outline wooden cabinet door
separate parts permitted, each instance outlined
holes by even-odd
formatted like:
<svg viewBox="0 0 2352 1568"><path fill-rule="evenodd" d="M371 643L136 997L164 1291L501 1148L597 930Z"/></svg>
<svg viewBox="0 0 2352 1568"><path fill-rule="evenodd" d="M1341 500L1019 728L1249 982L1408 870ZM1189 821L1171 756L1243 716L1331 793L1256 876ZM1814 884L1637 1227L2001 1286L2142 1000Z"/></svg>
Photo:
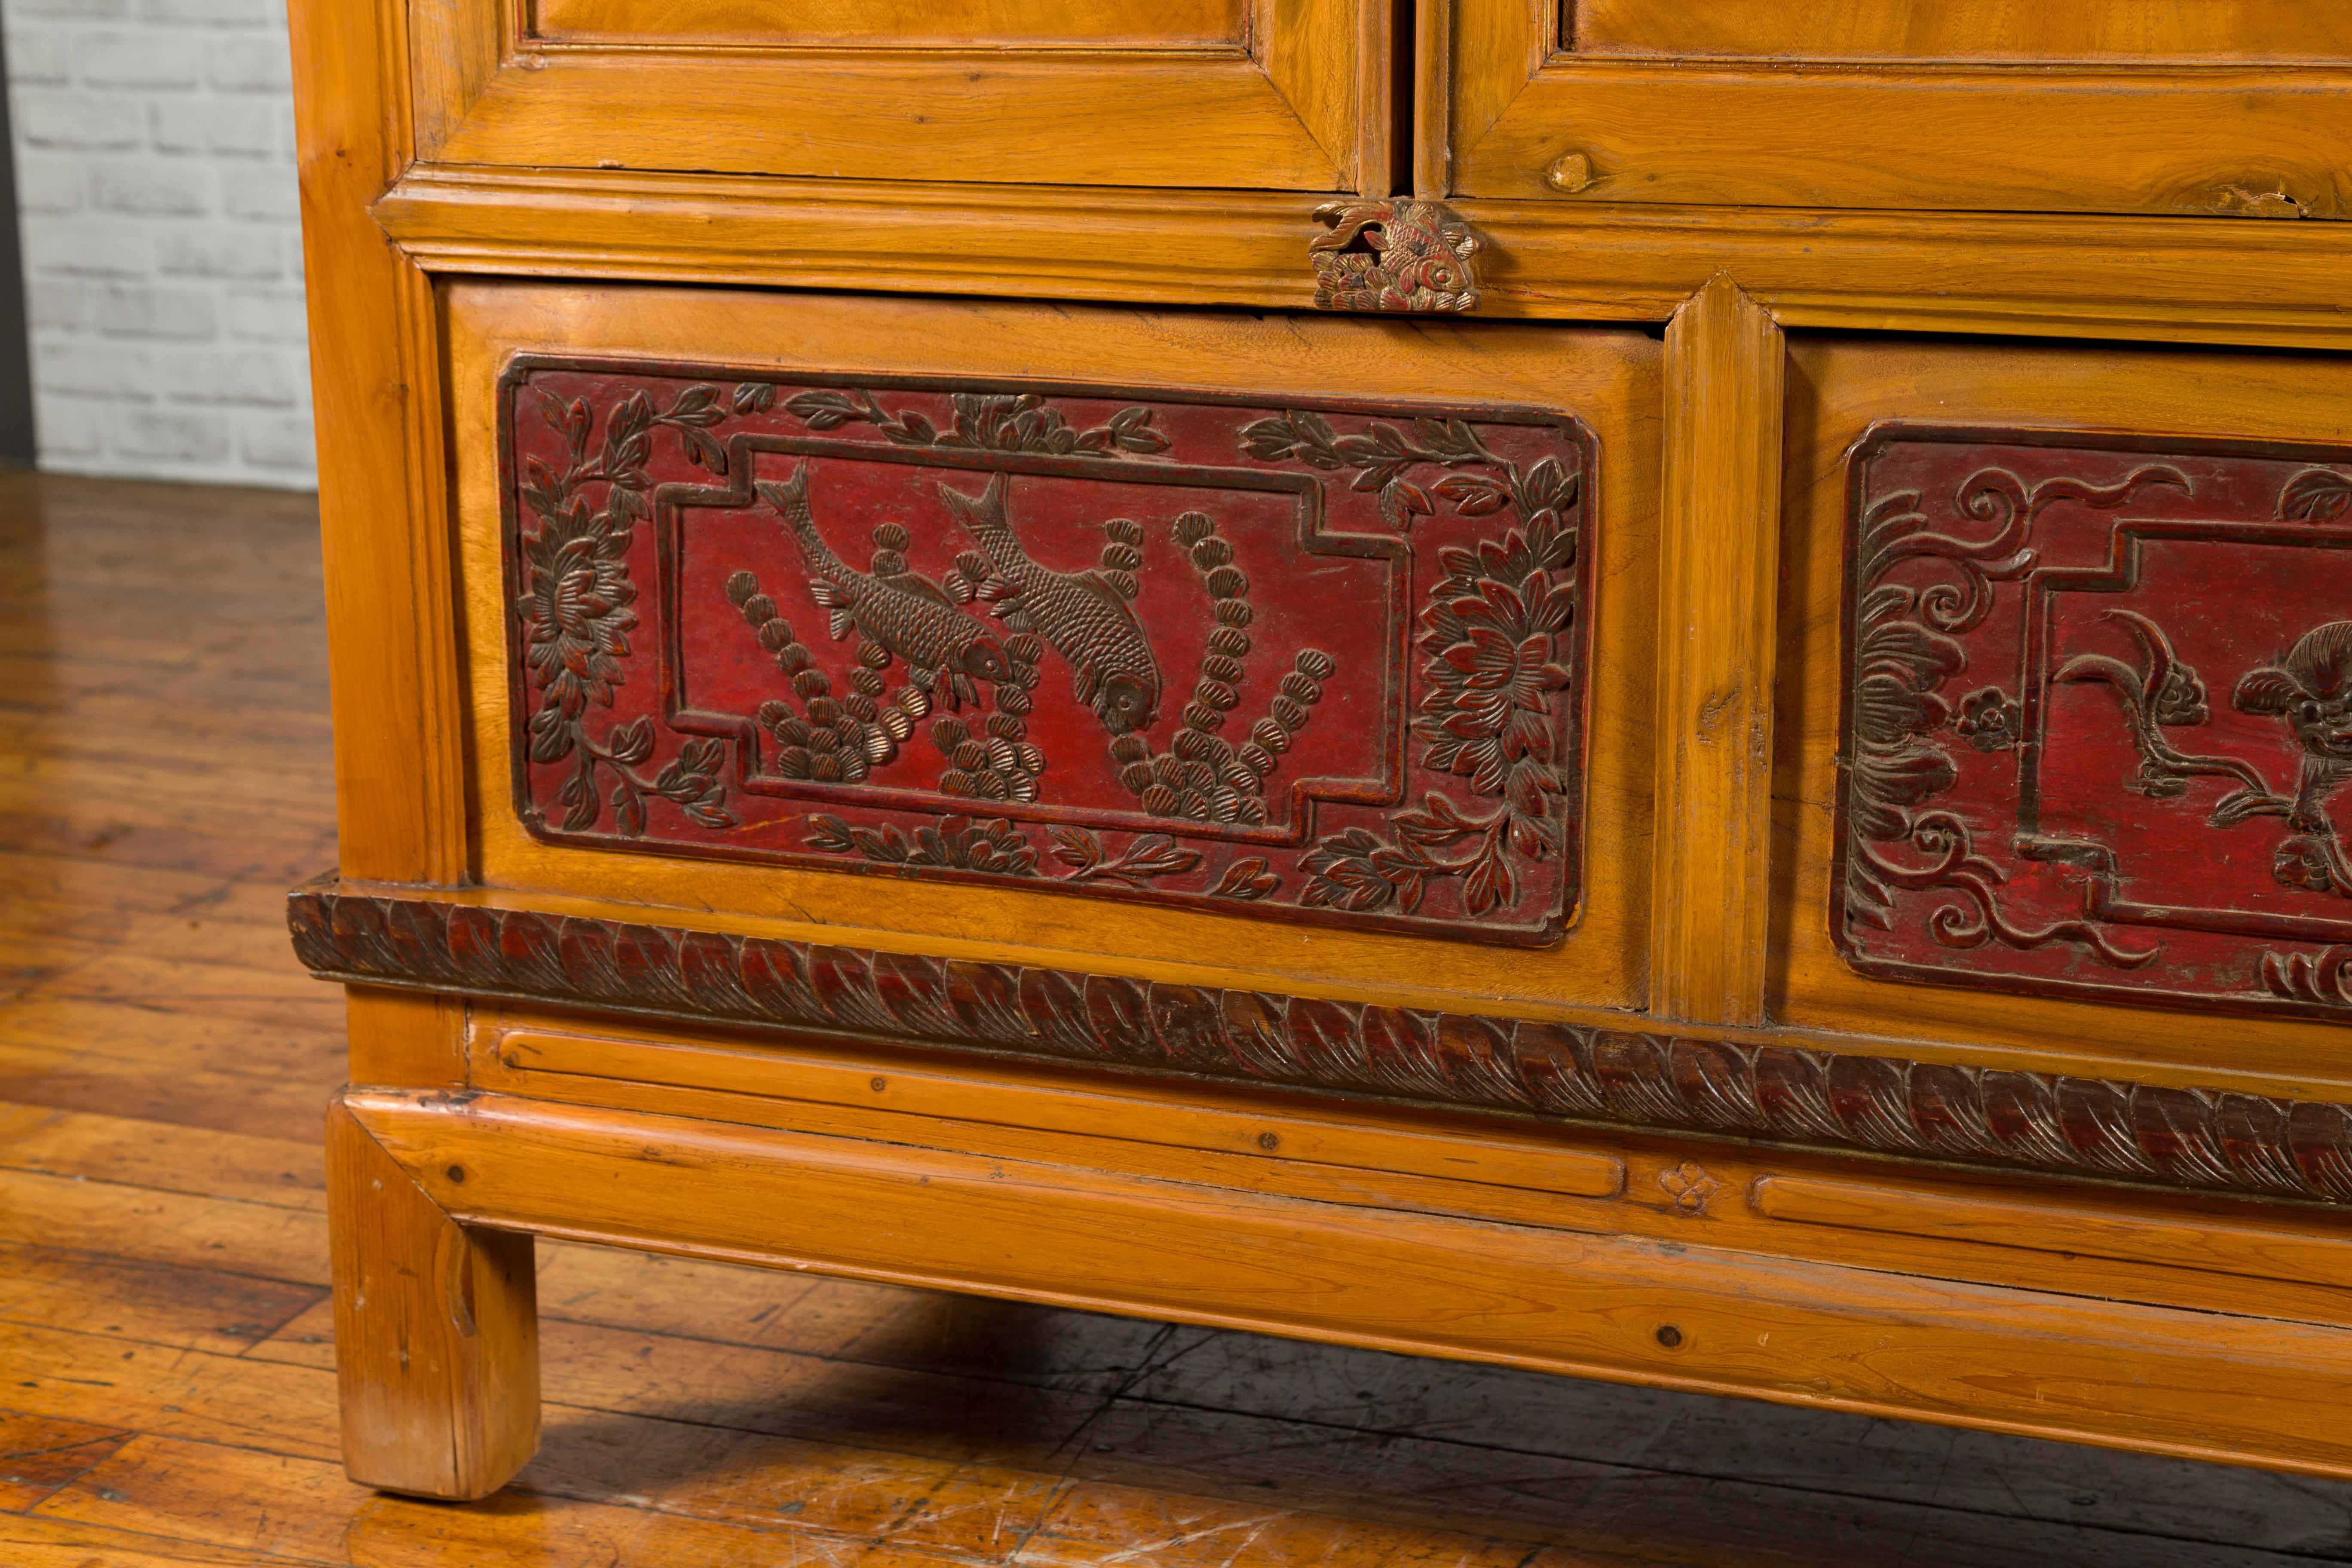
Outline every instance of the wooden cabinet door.
<svg viewBox="0 0 2352 1568"><path fill-rule="evenodd" d="M2342 1024L2352 1005L2352 888L2339 836L2347 674L2352 366L2340 357L1801 336L1793 340L1776 793L1791 871L1776 920L1770 1016L1798 1028L1905 1033L1982 1059L2024 1054L2087 1074L2168 1073L2194 1083L2341 1099L2352 1073Z"/></svg>
<svg viewBox="0 0 2352 1568"><path fill-rule="evenodd" d="M430 163L1078 185L1149 185L1387 191L1390 176L1389 7L1385 0L1170 0L1146 7L1016 0L829 1L668 0L453 0L408 9L417 152Z"/></svg>
<svg viewBox="0 0 2352 1568"><path fill-rule="evenodd" d="M1649 725L1659 345L1638 331L1196 314L900 299L464 282L447 290L480 880L498 889L656 904L905 952L1091 955L1116 967L1246 989L1285 977L1352 992L1642 1005L1648 874Z"/></svg>
<svg viewBox="0 0 2352 1568"><path fill-rule="evenodd" d="M2352 19L2339 7L2267 0L2213 0L2185 6L2149 0L2086 0L2030 7L2000 0L1859 0L1830 6L1736 0L1696 5L1660 0L1426 0L1423 182L1465 195L1774 206L2196 214L2337 218L2352 210Z"/></svg>

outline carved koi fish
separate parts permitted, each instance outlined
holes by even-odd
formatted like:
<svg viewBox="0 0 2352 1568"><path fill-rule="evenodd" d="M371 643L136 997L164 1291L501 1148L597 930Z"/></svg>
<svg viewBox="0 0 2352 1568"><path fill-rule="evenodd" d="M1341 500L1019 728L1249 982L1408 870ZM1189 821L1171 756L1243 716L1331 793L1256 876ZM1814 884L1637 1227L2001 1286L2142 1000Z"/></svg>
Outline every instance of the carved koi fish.
<svg viewBox="0 0 2352 1568"><path fill-rule="evenodd" d="M839 640L853 627L905 662L913 679L947 700L976 700L973 680L1000 681L1012 670L999 639L959 608L939 586L912 571L881 576L856 571L834 553L818 532L807 500L809 468L804 464L784 483L758 482L756 490L782 518L803 557L814 602L829 612L829 635Z"/></svg>
<svg viewBox="0 0 2352 1568"><path fill-rule="evenodd" d="M997 602L996 613L1013 630L1034 632L1051 645L1072 668L1076 698L1093 710L1107 731L1115 736L1149 727L1155 721L1162 683L1148 637L1122 593L1097 570L1068 574L1042 566L1024 552L1006 520L1007 477L999 471L977 499L940 485L940 494L980 546L992 570L980 592Z"/></svg>

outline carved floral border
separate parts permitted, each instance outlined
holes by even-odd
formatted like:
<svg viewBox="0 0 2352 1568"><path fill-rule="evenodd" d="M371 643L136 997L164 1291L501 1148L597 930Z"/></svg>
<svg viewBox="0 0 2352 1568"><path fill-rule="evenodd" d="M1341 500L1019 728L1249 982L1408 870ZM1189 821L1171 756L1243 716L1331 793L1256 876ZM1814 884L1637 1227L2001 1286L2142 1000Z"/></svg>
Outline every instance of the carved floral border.
<svg viewBox="0 0 2352 1568"><path fill-rule="evenodd" d="M2352 517L2352 482L2343 449L2311 444L2067 429L1959 426L1888 421L1871 426L1848 451L1840 767L1829 913L1832 939L1847 965L1870 977L2221 1013L2333 1013L2352 1009L2352 944L2317 944L2317 952L2264 951L2260 967L2267 994L2181 993L2001 973L1979 973L1858 952L1851 937L1853 925L1887 926L1895 892L1951 894L1928 922L1937 941L1959 949L1992 941L2021 950L2054 942L2080 946L2115 971L2136 969L2158 957L2157 949L2121 948L2094 913L2030 928L2015 924L2001 906L2002 868L1978 850L1967 822L1936 803L1958 780L1955 750L2002 751L2019 742L2020 702L1995 685L1965 690L1966 655L1956 638L1975 628L1992 609L1998 584L2024 578L2037 563L2031 531L2042 510L2063 501L2114 512L2154 488L2189 489L2188 479L2162 459L2168 452L2303 462L2276 499L2278 519L2317 525ZM1962 443L2096 451L2133 461L2113 484L2100 486L2061 475L2030 484L1990 462L1960 483L1952 510L1987 532L1970 540L1939 531L1916 492L1868 493L1870 459L1903 442ZM1913 588L1883 582L1896 564L1925 557L1942 563L1946 580ZM2159 772L2210 771L2213 760L2172 754L2159 744L2147 767Z"/></svg>
<svg viewBox="0 0 2352 1568"><path fill-rule="evenodd" d="M657 513L644 470L656 431L671 430L693 466L723 479L740 459L713 428L772 407L786 377L709 364L520 355L503 372L499 437L505 489L511 701L531 720L513 736L515 805L529 832L569 843L611 806L618 836L593 835L597 848L783 863L1027 888L1061 886L1110 898L1238 908L1291 921L1379 926L1508 945L1548 945L1566 933L1581 905L1597 440L1573 416L1512 405L1448 411L1378 396L1287 401L1285 412L1238 431L1237 466L1315 471L1378 495L1382 519L1401 540L1438 510L1495 520L1496 534L1444 552L1424 602L1406 608L1422 694L1396 743L1424 747L1424 764L1470 793L1465 803L1433 790L1386 813L1382 827L1307 833L1293 864L1246 851L1218 865L1166 832L1130 832L1124 846L1085 826L1048 826L1043 846L979 801L918 831L856 827L814 811L804 855L645 837L646 801L661 796L707 829L733 826L722 739L688 739L656 780L631 771L656 752L656 727L642 720L594 737L584 721L623 679L637 590L622 561L635 526ZM1139 406L1090 431L1071 426L1045 399L1126 397L1264 409L1286 401L1213 391L992 380L992 396L958 396L958 424L949 431L881 404L874 390L956 392L954 378L876 374L845 392L803 391L787 406L814 431L868 424L894 447L1108 460L1155 455L1167 444ZM567 470L516 465L511 423L531 374L554 369L698 380L665 411L636 389L604 413L538 392L545 417L570 443ZM1472 426L1488 421L1547 426L1567 437L1574 467L1545 458L1525 471L1486 448ZM1531 924L1482 928L1475 922L1517 900L1522 879L1546 859L1559 865L1560 892ZM530 792L526 764L572 756L579 765L550 822ZM1318 690L1311 649L1286 677L1265 730L1288 704L1302 725ZM1450 922L1413 923L1432 885L1458 882L1464 913ZM557 591L566 565L595 572L585 617ZM1287 877L1302 879L1297 902L1261 903ZM736 607L764 631L754 583ZM1369 422L1362 430L1335 430L1324 413ZM600 802L599 769L614 782Z"/></svg>

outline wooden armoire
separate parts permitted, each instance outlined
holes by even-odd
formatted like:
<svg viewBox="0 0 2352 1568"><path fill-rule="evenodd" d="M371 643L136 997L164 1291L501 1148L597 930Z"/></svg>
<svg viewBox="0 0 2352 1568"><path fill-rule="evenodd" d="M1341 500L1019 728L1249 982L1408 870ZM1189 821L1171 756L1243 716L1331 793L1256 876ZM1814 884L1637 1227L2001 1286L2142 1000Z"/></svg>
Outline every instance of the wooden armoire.
<svg viewBox="0 0 2352 1568"><path fill-rule="evenodd" d="M2347 1477L2352 1467L2352 10L2294 1L1171 0L294 0L293 16L338 736L341 868L291 897L300 956L350 994L351 1076L329 1124L345 1447L353 1477L396 1492L472 1499L500 1487L538 1438L532 1237L561 1237Z"/></svg>

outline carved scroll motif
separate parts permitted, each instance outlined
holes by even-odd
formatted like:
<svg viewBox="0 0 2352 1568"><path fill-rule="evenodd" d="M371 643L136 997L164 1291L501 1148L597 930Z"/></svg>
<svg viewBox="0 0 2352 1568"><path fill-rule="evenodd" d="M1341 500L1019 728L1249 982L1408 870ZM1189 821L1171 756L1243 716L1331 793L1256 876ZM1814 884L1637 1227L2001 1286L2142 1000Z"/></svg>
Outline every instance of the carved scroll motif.
<svg viewBox="0 0 2352 1568"><path fill-rule="evenodd" d="M2328 806L2352 772L2352 531L2341 524L2352 487L2336 453L2222 442L2100 443L2052 434L1894 428L1874 433L1854 458L1845 765L1834 926L1850 962L1866 973L2026 990L2089 991L2177 1005L2352 1007L2344 975L2352 947L2352 870Z"/></svg>

